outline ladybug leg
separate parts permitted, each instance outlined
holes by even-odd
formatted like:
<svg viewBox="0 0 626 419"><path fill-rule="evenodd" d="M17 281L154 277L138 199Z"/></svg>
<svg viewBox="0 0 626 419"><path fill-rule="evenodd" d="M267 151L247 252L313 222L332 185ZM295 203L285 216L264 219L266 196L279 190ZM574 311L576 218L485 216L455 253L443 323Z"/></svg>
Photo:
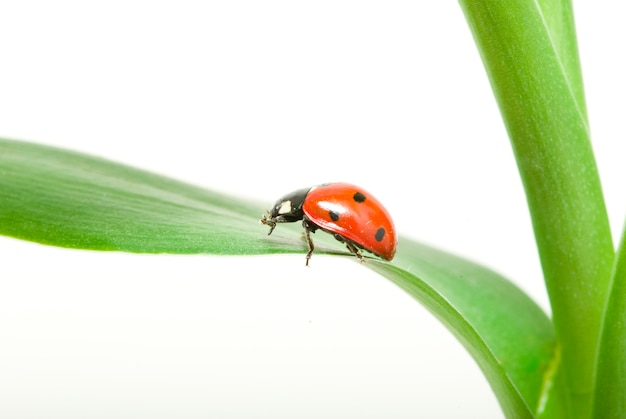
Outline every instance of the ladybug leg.
<svg viewBox="0 0 626 419"><path fill-rule="evenodd" d="M362 264L363 263L365 262L365 258L363 256L361 252L352 241L346 239L340 235L338 234L334 234L335 238L339 241L344 243L350 252L354 254L359 260Z"/></svg>
<svg viewBox="0 0 626 419"><path fill-rule="evenodd" d="M309 250L306 256L306 266L309 266L309 261L315 249L314 244L310 236L311 232L315 232L315 230L308 221L309 220L305 219L303 221L303 225L305 232L305 238L307 242Z"/></svg>
<svg viewBox="0 0 626 419"><path fill-rule="evenodd" d="M269 229L268 235L271 235L276 226L277 222L276 218L271 217L270 212L266 211L267 213L261 218L260 223L266 225L270 226L270 231Z"/></svg>

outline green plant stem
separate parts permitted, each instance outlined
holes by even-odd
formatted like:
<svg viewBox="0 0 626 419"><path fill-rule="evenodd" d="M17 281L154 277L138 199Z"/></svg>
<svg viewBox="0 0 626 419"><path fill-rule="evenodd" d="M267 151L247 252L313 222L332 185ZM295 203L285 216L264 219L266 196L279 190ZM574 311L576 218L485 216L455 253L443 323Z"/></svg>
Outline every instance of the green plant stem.
<svg viewBox="0 0 626 419"><path fill-rule="evenodd" d="M506 2L461 0L461 4L482 57L511 140L526 193L541 262L551 303L556 333L562 347L562 360L569 410L568 417L590 417L596 353L603 311L607 295L614 251L601 188L589 137L571 6L568 1L543 1L515 0Z"/></svg>
<svg viewBox="0 0 626 419"><path fill-rule="evenodd" d="M601 340L599 348L593 411L593 417L600 419L626 418L626 278L626 224L623 231L620 245L613 274L613 278L611 291L605 314Z"/></svg>

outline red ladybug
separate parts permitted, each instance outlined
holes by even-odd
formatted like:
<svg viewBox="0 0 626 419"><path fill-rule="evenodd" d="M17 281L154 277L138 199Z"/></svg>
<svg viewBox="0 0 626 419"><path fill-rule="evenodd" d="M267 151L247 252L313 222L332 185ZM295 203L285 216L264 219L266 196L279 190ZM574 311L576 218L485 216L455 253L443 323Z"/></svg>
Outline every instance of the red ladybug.
<svg viewBox="0 0 626 419"><path fill-rule="evenodd" d="M302 220L309 249L306 258L307 267L315 246L310 235L319 229L331 234L339 241L345 243L348 249L363 263L364 259L359 249L364 249L387 260L392 260L396 251L397 241L394 225L387 211L375 197L359 187L346 183L329 183L295 191L278 200L272 209L260 220L262 224L270 226L269 236L272 233L277 223L294 222Z"/></svg>

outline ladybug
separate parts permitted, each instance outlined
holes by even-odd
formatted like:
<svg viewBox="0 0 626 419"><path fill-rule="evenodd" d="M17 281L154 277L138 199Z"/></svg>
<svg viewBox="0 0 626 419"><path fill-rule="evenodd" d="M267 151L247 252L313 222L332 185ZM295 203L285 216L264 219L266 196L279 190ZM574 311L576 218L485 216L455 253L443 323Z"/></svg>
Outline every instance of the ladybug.
<svg viewBox="0 0 626 419"><path fill-rule="evenodd" d="M260 222L270 227L269 236L278 223L302 221L309 250L306 256L306 267L314 250L314 245L310 234L319 229L331 234L339 241L345 244L350 252L354 254L362 263L365 260L359 249L364 249L386 260L392 260L396 251L397 241L394 225L388 212L376 198L358 186L346 183L329 183L301 189L284 196L275 203L274 207L263 216Z"/></svg>

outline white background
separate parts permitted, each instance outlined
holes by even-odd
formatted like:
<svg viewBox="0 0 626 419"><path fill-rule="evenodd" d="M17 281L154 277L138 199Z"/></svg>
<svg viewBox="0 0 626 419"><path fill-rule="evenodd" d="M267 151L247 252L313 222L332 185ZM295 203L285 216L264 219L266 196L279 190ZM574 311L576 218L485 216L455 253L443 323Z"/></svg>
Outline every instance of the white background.
<svg viewBox="0 0 626 419"><path fill-rule="evenodd" d="M524 198L509 144L471 36L457 2L288 1L154 2L21 2L0 2L0 137L34 141L83 151L260 202L259 212L290 190L327 181L350 181L368 188L388 207L400 232L486 264L509 277L548 310ZM496 401L478 368L460 345L421 306L390 283L347 258L313 256L311 269L304 269L304 255L234 258L131 255L58 249L0 237L0 416L4 418L208 418L309 418L502 417ZM593 139L615 236L618 240L626 202L623 184L625 65L623 60L624 4L575 3ZM267 228L254 224L261 237Z"/></svg>

